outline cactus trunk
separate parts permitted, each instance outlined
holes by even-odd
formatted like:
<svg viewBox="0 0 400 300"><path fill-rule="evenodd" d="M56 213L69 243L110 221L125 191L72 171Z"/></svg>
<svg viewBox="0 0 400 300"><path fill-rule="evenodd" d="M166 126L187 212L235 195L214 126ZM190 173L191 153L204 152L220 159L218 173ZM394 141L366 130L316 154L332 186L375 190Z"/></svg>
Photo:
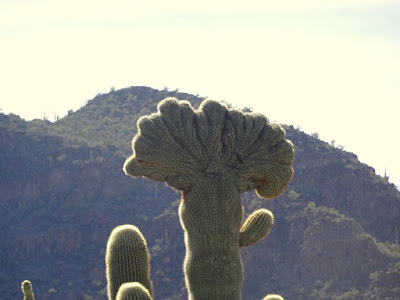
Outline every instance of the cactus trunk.
<svg viewBox="0 0 400 300"><path fill-rule="evenodd" d="M243 270L239 248L239 232L242 216L242 207L236 181L233 176L221 176L220 178L204 176L195 181L189 191L184 192L179 212L182 225L185 232L186 255L184 265L189 296L189 300L207 299L232 300L241 299L241 291L243 279Z"/></svg>

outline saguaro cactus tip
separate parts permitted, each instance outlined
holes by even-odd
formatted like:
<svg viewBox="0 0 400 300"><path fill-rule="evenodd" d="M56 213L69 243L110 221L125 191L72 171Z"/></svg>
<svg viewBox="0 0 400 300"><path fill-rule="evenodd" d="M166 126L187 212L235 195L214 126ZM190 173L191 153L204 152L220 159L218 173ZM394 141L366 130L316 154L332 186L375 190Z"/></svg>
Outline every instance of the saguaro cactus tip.
<svg viewBox="0 0 400 300"><path fill-rule="evenodd" d="M33 292L33 288L31 282L28 280L24 280L21 285L21 288L24 295L24 300L35 300L34 294Z"/></svg>

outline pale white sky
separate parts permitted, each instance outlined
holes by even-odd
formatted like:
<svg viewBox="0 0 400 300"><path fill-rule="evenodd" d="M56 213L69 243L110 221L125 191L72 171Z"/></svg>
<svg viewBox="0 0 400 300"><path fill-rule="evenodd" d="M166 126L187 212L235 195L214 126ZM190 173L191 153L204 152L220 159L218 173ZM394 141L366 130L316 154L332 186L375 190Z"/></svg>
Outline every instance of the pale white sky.
<svg viewBox="0 0 400 300"><path fill-rule="evenodd" d="M316 0L244 1L120 0L105 1L83 0L1 0L0 8L0 107L4 113L15 113L28 120L45 116L53 121L55 115L64 116L69 109L76 110L98 93L108 92L112 86L117 89L135 85L143 85L160 89L165 87L229 102L239 106L249 106L279 122L300 127L307 133L318 132L322 140L333 141L358 155L360 160L375 168L379 175L386 171L392 183L400 187L399 122L400 92L400 0Z"/></svg>

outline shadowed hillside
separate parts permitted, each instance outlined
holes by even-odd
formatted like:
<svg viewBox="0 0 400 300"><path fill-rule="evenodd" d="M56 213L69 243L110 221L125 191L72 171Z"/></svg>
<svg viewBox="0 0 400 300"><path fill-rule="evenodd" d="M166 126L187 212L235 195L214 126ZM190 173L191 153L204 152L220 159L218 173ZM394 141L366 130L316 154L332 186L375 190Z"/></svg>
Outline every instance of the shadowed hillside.
<svg viewBox="0 0 400 300"><path fill-rule="evenodd" d="M38 120L27 122L14 115L0 115L0 227L2 234L0 246L0 289L5 299L22 299L20 284L25 278L32 281L37 299L106 299L104 253L108 235L115 226L127 223L138 225L146 238L151 252L151 270L156 292L156 299L186 299L182 269L184 251L183 234L177 215L180 195L161 184L143 179L133 179L123 175L122 166L125 159L131 152L130 143L136 132L136 122L139 117L155 112L158 101L170 96L189 100L195 108L204 99L188 94L156 90L146 87L133 87L97 96L81 109L54 123ZM275 227L267 238L255 246L242 251L245 267L245 284L243 290L246 300L261 299L266 293L280 293L287 299L400 299L400 250L396 242L396 226L400 230L400 192L384 178L376 175L372 168L360 163L355 155L333 147L290 126L285 126L287 136L295 145L295 175L287 191L275 200L260 199L253 193L243 194L242 199L247 213L265 206L275 214Z"/></svg>

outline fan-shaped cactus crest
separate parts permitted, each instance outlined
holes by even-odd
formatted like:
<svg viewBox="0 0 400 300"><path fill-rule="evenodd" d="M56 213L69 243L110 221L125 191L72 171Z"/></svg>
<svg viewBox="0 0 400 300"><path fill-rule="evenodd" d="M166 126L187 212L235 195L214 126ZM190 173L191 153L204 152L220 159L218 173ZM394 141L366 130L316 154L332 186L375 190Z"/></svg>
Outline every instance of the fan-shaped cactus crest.
<svg viewBox="0 0 400 300"><path fill-rule="evenodd" d="M291 143L285 139L285 132L279 124L271 124L265 116L252 113L244 113L238 110L230 109L216 101L205 100L196 112L187 101L178 101L173 98L167 98L158 104L158 113L140 118L138 122L139 132L133 140L133 147L134 155L129 158L124 166L125 172L132 176L144 176L156 181L167 182L170 186L179 190L184 190L190 187L194 178L202 177L219 178L225 176L232 175L237 182L239 192L255 189L261 197L272 198L280 194L287 186L293 174L291 165L293 158L293 148Z"/></svg>

